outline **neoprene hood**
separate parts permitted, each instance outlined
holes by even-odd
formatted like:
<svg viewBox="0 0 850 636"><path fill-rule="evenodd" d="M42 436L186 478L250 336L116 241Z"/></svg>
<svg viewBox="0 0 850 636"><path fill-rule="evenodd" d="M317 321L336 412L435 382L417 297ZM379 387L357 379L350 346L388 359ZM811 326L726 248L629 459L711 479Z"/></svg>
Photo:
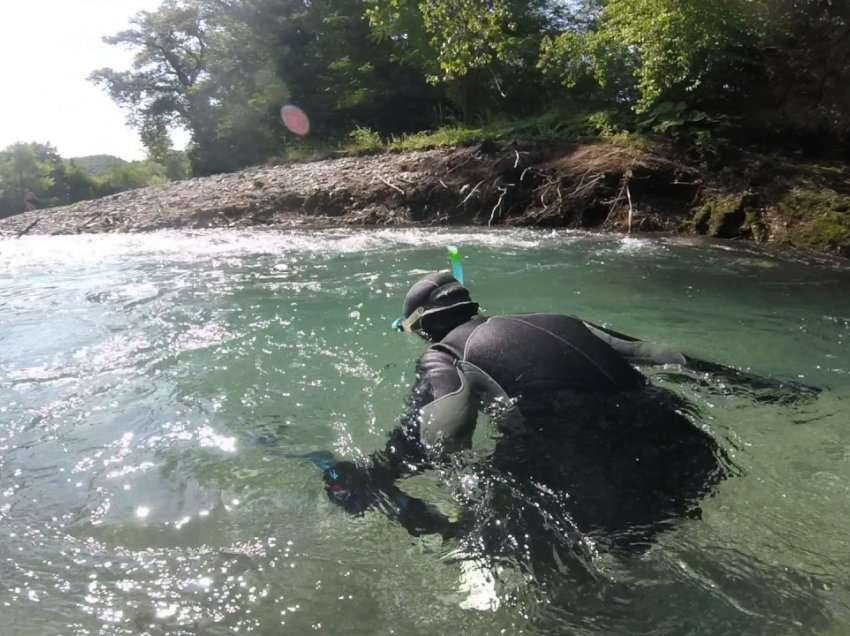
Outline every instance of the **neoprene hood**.
<svg viewBox="0 0 850 636"><path fill-rule="evenodd" d="M468 290L447 271L439 271L426 275L412 286L405 297L403 305L403 315L406 320L419 309L423 310L416 330L433 339L438 339L453 328L465 322L478 312L479 305L472 301Z"/></svg>

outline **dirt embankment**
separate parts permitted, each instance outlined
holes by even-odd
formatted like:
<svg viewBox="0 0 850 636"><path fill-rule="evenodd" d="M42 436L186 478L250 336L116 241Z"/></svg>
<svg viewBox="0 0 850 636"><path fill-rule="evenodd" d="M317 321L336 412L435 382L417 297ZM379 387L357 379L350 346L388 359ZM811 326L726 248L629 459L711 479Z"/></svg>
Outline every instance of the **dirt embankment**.
<svg viewBox="0 0 850 636"><path fill-rule="evenodd" d="M28 212L0 221L0 235L135 232L174 228L269 226L283 228L353 225L468 224L597 228L616 231L701 233L717 237L777 242L850 257L850 171L844 165L818 165L763 155L739 156L723 168L712 170L685 161L670 148L599 140L581 142L485 143L475 147L341 158L257 168L133 191L64 207Z"/></svg>

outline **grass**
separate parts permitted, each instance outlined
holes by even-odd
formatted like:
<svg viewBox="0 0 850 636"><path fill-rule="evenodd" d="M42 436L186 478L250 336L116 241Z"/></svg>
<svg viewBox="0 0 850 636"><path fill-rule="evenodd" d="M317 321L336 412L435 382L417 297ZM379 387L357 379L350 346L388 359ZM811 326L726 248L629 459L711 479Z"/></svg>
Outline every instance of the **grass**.
<svg viewBox="0 0 850 636"><path fill-rule="evenodd" d="M468 146L490 140L494 141L520 137L526 139L547 139L596 135L601 132L594 123L593 115L585 112L567 113L552 111L538 116L511 120L498 118L475 125L459 123L451 124L435 129L383 138L378 133L367 128L359 127L350 132L346 139L335 147L335 152L342 154L360 154L382 152L404 152L446 147Z"/></svg>
<svg viewBox="0 0 850 636"><path fill-rule="evenodd" d="M306 162L324 159L334 155L338 150L338 145L325 141L299 140L286 146L280 156L273 157L266 161L266 165L273 165L290 162Z"/></svg>
<svg viewBox="0 0 850 636"><path fill-rule="evenodd" d="M384 138L377 132L365 127L357 127L341 140L329 141L298 140L287 148L281 157L271 163L282 161L311 161L331 156L373 154L383 152L402 152L475 145L482 142L515 139L540 140L596 136L616 144L646 150L651 148L652 143L641 135L619 131L610 126L608 117L604 113L550 111L541 115L518 119L497 118L477 124L454 123L435 129Z"/></svg>
<svg viewBox="0 0 850 636"><path fill-rule="evenodd" d="M527 139L544 139L587 136L599 133L591 122L589 113L562 113L553 111L534 117L513 120L495 119L477 126L472 126L460 124L445 126L432 131L423 131L392 138L387 144L387 149L393 151L409 151L443 147L472 145L490 140L501 140L519 137Z"/></svg>

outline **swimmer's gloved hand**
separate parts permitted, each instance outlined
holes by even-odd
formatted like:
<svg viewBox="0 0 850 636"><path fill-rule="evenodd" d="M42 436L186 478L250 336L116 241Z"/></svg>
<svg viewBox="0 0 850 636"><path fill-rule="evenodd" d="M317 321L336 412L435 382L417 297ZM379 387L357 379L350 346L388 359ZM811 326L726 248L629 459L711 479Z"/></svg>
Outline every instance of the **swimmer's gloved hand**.
<svg viewBox="0 0 850 636"><path fill-rule="evenodd" d="M350 461L336 461L324 470L323 475L326 493L330 501L337 505L350 514L358 516L371 508L376 508L388 516L397 520L412 536L419 536L423 534L441 534L445 539L456 535L457 529L448 518L433 506L417 498L406 495L394 484L391 474L379 467L362 467Z"/></svg>
<svg viewBox="0 0 850 636"><path fill-rule="evenodd" d="M349 461L335 461L322 472L326 493L330 501L339 506L351 515L360 515L380 500L380 487L369 470L360 467Z"/></svg>
<svg viewBox="0 0 850 636"><path fill-rule="evenodd" d="M361 514L376 502L379 489L370 469L363 468L352 462L348 461L338 460L332 452L323 450L299 454L286 454L285 456L309 461L321 470L327 496L330 501L338 505L351 514L357 515Z"/></svg>

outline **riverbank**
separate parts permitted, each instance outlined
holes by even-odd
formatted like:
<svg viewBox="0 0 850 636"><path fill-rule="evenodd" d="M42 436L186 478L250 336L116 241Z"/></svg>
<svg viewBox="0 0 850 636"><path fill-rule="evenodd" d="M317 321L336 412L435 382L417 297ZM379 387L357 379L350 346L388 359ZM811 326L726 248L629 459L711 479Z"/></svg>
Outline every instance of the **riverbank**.
<svg viewBox="0 0 850 636"><path fill-rule="evenodd" d="M688 233L780 244L850 257L850 169L841 163L816 164L778 155L740 153L721 168L710 168L682 156L671 146L628 138L569 141L485 142L475 146L331 158L317 161L250 168L243 171L129 191L104 198L63 207L31 211L0 220L0 235L153 231L158 229L267 226L277 228L389 225L431 225L464 224L593 228L612 231Z"/></svg>

